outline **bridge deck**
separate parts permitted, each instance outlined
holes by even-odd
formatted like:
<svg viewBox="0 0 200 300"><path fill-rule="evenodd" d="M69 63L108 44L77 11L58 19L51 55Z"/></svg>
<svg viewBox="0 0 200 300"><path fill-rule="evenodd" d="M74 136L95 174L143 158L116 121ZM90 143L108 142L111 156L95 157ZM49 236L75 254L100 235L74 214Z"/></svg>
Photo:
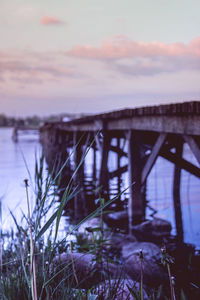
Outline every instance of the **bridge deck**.
<svg viewBox="0 0 200 300"><path fill-rule="evenodd" d="M120 195L122 184L122 174L128 171L129 185L128 210L129 229L131 234L133 224L137 223L145 219L146 197L146 185L147 179L159 155L174 164L173 197L177 234L182 241L183 237L183 229L180 196L181 168L200 178L200 167L195 165L188 161L183 157L183 147L186 142L200 165L200 101L194 101L192 102L180 103L165 105L120 110L102 114L92 115L66 122L52 123L46 123L40 130L40 137L43 147L46 159L49 165L55 166L56 162L64 164L70 153L73 146L73 163L69 162L69 167L66 166L65 174L68 174L64 180L66 184L67 176L71 178L71 171L74 170L76 174L74 180L75 186L79 186L84 192L74 198L74 206L75 214L77 217L84 207L91 208L95 202L97 195L93 193L93 196L89 195L85 186L86 176L84 172L84 154L86 149L90 149L92 157L92 166L91 170L92 178L91 182L95 183L95 188L99 187L102 195L105 199L109 199L112 192L110 182L112 178L117 178L117 183L118 195ZM117 169L111 172L108 162L110 151L115 152ZM122 166L121 156L126 156L127 164ZM94 186L90 185L90 191L94 191ZM97 161L97 151L100 157L98 164ZM103 134L98 134L99 130L103 130ZM78 167L79 172L75 171ZM121 205L119 199L118 204Z"/></svg>
<svg viewBox="0 0 200 300"><path fill-rule="evenodd" d="M110 130L136 130L160 132L171 133L195 135L200 135L200 101L194 101L192 102L179 103L167 105L153 106L120 110L102 114L92 115L67 122L54 123L53 126L66 131L87 131ZM46 127L53 125L48 123L43 126Z"/></svg>

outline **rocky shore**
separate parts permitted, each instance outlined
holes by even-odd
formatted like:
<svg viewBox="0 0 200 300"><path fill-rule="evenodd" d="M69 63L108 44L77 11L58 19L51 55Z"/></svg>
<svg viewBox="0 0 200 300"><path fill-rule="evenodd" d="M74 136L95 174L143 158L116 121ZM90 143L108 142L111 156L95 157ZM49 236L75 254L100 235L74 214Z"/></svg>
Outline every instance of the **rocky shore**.
<svg viewBox="0 0 200 300"><path fill-rule="evenodd" d="M167 270L161 262L161 247L165 244L170 255L176 256L181 246L181 253L173 259L179 262L178 269L179 270L181 261L185 261L184 266L182 263L182 270L187 273L187 265L186 260L191 253L194 253L194 246L184 244L178 245L171 235L171 224L164 220L156 218L144 222L133 227L133 235L126 234L127 228L126 219L124 214L115 213L107 215L103 223L97 217L89 220L80 226L77 235L77 239L83 243L88 243L88 245L96 244L100 245L90 254L86 251L81 253L81 247L70 253L63 253L55 257L53 267L59 269L64 265L71 265L71 278L84 288L90 288L94 287L105 292L107 281L113 284L119 279L121 288L119 289L117 299L126 299L125 296L129 291L127 287L139 287L141 279L141 271L143 279L145 299L148 299L147 292L160 286L168 287L169 281ZM172 267L173 276L178 276L177 269ZM141 266L140 250L143 254L142 264ZM187 281L184 274L182 274L182 278ZM177 283L180 279L181 278L177 278Z"/></svg>

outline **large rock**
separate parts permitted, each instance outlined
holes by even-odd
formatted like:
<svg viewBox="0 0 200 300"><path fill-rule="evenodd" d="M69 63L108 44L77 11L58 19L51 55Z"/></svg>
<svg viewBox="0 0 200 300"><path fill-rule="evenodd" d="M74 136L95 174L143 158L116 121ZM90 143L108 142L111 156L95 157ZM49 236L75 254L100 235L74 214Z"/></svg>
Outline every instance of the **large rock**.
<svg viewBox="0 0 200 300"><path fill-rule="evenodd" d="M104 261L100 262L96 261L96 256L91 254L73 253L62 253L54 258L53 262L50 269L52 274L56 274L56 272L61 272L59 273L63 278L63 273L70 282L76 286L78 279L78 285L83 288L90 288L95 285L109 278L118 278L123 275L121 267L111 263Z"/></svg>
<svg viewBox="0 0 200 300"><path fill-rule="evenodd" d="M105 215L104 220L105 218L105 222L109 225L108 226L114 229L118 228L123 230L128 231L128 215L127 211L117 211L119 212L115 212Z"/></svg>
<svg viewBox="0 0 200 300"><path fill-rule="evenodd" d="M154 220L148 220L138 225L133 226L132 229L133 234L141 241L145 241L162 242L163 240L164 239L170 236L171 229L172 229L171 225L168 221L157 218L152 219Z"/></svg>
<svg viewBox="0 0 200 300"><path fill-rule="evenodd" d="M163 283L166 282L167 278L166 272L164 270L161 265L157 264L154 260L144 258L142 262L142 271L144 283L148 286L152 286L153 287L158 286ZM141 261L138 254L132 254L132 255L128 257L125 261L124 266L124 270L129 277L133 280L139 281L141 277Z"/></svg>
<svg viewBox="0 0 200 300"><path fill-rule="evenodd" d="M144 258L147 260L151 260L153 262L157 262L161 260L161 250L159 247L152 243L148 242L132 242L125 244L122 248L122 255L123 259L126 259L132 255L139 255L140 248L142 250Z"/></svg>
<svg viewBox="0 0 200 300"><path fill-rule="evenodd" d="M122 249L125 245L136 242L138 240L134 237L136 236L121 233L113 232L109 235L107 236L108 242L110 246L110 251L113 253L122 255L121 254Z"/></svg>
<svg viewBox="0 0 200 300"><path fill-rule="evenodd" d="M83 223L83 225L82 223L78 229L78 233L85 234L90 234L90 229L99 228L100 226L100 219L97 217L90 219ZM104 222L103 224L103 228L106 229L108 228L106 224Z"/></svg>
<svg viewBox="0 0 200 300"><path fill-rule="evenodd" d="M108 280L103 283L99 284L94 290L94 293L99 295L100 299L106 299L125 300L129 300L136 299L135 297L130 294L129 287L132 293L133 292L138 293L140 287L139 283L131 280L126 279L124 280L115 280L113 279L108 281ZM146 292L144 288L143 291L144 300L148 300L148 297Z"/></svg>

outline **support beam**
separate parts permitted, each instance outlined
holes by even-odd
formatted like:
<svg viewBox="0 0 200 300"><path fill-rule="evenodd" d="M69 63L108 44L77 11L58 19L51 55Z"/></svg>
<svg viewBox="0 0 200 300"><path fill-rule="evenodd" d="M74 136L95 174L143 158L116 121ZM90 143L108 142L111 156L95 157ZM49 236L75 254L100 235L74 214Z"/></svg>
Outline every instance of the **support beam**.
<svg viewBox="0 0 200 300"><path fill-rule="evenodd" d="M174 171L173 190L173 201L174 205L175 219L176 229L177 239L179 242L183 242L183 224L182 219L181 202L180 193L181 173L181 169L179 166L175 165L174 167ZM181 140L176 146L176 155L180 157L181 158L182 157L183 149L183 144Z"/></svg>
<svg viewBox="0 0 200 300"><path fill-rule="evenodd" d="M111 139L108 132L104 130L103 135L103 142L101 146L101 161L100 168L99 181L99 185L101 188L101 195L106 198L110 197L109 196L109 183L108 164L108 157L110 145Z"/></svg>
<svg viewBox="0 0 200 300"><path fill-rule="evenodd" d="M130 193L128 207L129 224L129 228L130 234L132 231L132 225L140 222L144 220L145 214L145 201L144 196L142 192L141 177L142 164L141 151L141 146L138 133L131 130L132 131L129 131L127 135L128 143L128 161L129 181L129 185Z"/></svg>
<svg viewBox="0 0 200 300"><path fill-rule="evenodd" d="M191 150L196 158L199 164L200 164L200 149L193 137L188 135L184 135L183 137L186 143L188 143L188 146L189 144Z"/></svg>
<svg viewBox="0 0 200 300"><path fill-rule="evenodd" d="M117 187L118 196L119 194L120 196L121 188L121 174L118 174L117 178L117 182L118 188ZM117 169L121 168L120 167L120 164L121 156L118 152L117 157ZM117 148L120 149L120 138L117 138ZM119 200L121 200L121 197L119 196Z"/></svg>
<svg viewBox="0 0 200 300"><path fill-rule="evenodd" d="M124 165L126 166L123 166L116 170L115 171L109 172L109 178L112 179L115 177L122 176L120 175L128 171L128 165Z"/></svg>
<svg viewBox="0 0 200 300"><path fill-rule="evenodd" d="M158 138L156 142L146 163L142 171L142 175L141 182L143 184L145 183L148 176L157 158L162 147L165 142L167 135L166 133L161 133Z"/></svg>
<svg viewBox="0 0 200 300"><path fill-rule="evenodd" d="M73 138L74 142L74 170L75 174L74 181L75 188L77 185L79 190L80 188L81 190L82 191L75 195L74 204L74 212L76 221L79 221L83 214L84 214L85 217L87 215L87 211L86 200L84 192L84 161L81 165L80 163L82 159L83 155L83 146L81 142L81 136L78 132L74 132Z"/></svg>
<svg viewBox="0 0 200 300"><path fill-rule="evenodd" d="M96 163L97 162L96 155L96 145L94 145L93 150L93 181L96 187L97 174Z"/></svg>
<svg viewBox="0 0 200 300"><path fill-rule="evenodd" d="M162 149L160 153L160 156L175 164L179 167L187 171L193 175L199 178L200 178L200 168L197 167L191 163L184 159L179 157L179 156L174 153L170 152L169 150L163 149Z"/></svg>
<svg viewBox="0 0 200 300"><path fill-rule="evenodd" d="M123 151L120 147L111 145L110 148L110 150L116 153L121 157L123 156L126 157L128 156L127 153Z"/></svg>

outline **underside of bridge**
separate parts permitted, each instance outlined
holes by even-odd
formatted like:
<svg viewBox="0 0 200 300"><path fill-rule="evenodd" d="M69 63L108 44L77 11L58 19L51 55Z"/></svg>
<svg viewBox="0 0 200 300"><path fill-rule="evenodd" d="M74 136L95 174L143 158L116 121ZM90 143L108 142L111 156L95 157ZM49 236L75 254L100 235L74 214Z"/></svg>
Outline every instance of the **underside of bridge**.
<svg viewBox="0 0 200 300"><path fill-rule="evenodd" d="M124 199L123 192L123 174L128 172L128 190L124 193L128 199L127 209L128 211L129 231L132 232L132 226L144 220L147 203L146 198L146 185L147 179L159 155L174 164L173 185L173 198L177 235L181 241L183 237L183 230L180 193L181 173L182 168L197 177L200 177L200 128L200 102L189 102L175 104L124 110L110 113L86 117L79 119L61 123L47 123L40 129L40 137L47 163L51 170L61 167L64 163L62 185L66 186L73 176L74 187L78 186L81 191L74 196L74 212L77 219L89 213L95 206L95 200L101 196L107 201L118 194L117 206L122 205ZM198 163L195 165L183 158L183 147L186 142L188 144ZM110 170L109 157L110 153L115 153L116 160L115 169ZM87 155L90 151L90 166L86 166L87 162ZM90 177L86 172L90 167ZM110 184L115 178L115 186Z"/></svg>

